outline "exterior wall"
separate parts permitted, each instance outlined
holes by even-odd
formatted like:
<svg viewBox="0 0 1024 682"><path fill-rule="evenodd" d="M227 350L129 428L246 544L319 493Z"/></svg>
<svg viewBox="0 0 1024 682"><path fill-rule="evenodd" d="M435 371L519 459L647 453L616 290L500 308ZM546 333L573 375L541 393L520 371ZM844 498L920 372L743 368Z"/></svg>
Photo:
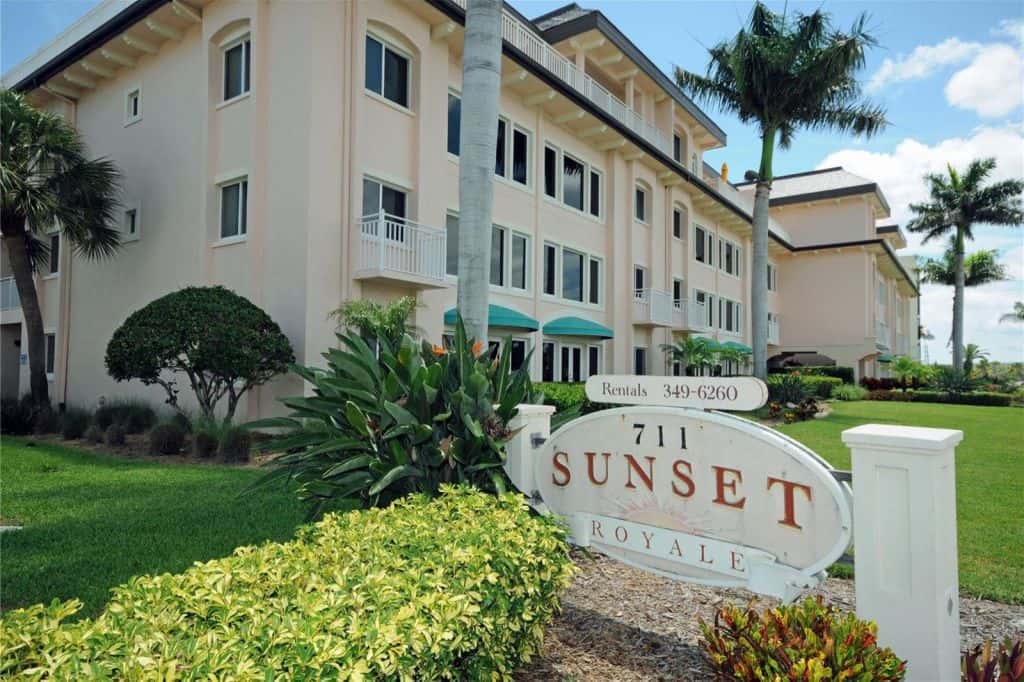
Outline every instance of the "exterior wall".
<svg viewBox="0 0 1024 682"><path fill-rule="evenodd" d="M875 237L874 218L869 202L863 196L816 203L785 206L771 209L772 216L785 227L795 246L863 240Z"/></svg>

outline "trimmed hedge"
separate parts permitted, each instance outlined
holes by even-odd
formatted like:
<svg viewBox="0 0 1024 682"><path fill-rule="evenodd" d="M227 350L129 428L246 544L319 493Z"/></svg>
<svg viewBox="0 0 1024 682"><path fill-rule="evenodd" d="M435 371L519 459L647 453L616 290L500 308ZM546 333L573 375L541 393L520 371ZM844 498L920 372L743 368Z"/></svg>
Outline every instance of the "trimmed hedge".
<svg viewBox="0 0 1024 682"><path fill-rule="evenodd" d="M564 529L548 518L532 515L520 494L493 496L463 488L446 487L441 498L408 497L387 508L328 515L322 522L299 530L296 541L238 548L231 556L195 565L183 573L138 577L113 591L112 601L96 619L65 623L82 605L75 600L8 611L0 621L0 675L69 679L207 679L233 677L259 679L510 679L514 670L539 650L544 630L559 607L559 592L567 586L575 569L567 553Z"/></svg>
<svg viewBox="0 0 1024 682"><path fill-rule="evenodd" d="M867 400L933 403L940 403L983 406L1010 406L1013 398L1012 394L989 392L973 392L956 395L937 391L923 390L896 391L892 390L873 390L868 393Z"/></svg>
<svg viewBox="0 0 1024 682"><path fill-rule="evenodd" d="M562 383L547 382L534 384L535 389L544 393L544 404L556 406L556 412L564 412L579 406L580 414L586 414L600 410L614 407L614 405L593 403L586 397L584 383Z"/></svg>
<svg viewBox="0 0 1024 682"><path fill-rule="evenodd" d="M778 385L782 383L785 376L798 376L807 392L818 398L825 399L829 398L833 389L843 384L843 380L835 377L811 375L807 375L796 373L789 374L773 374L769 375L766 382L771 393L773 385Z"/></svg>
<svg viewBox="0 0 1024 682"><path fill-rule="evenodd" d="M828 376L841 379L843 383L847 383L851 384L855 383L854 372L853 367L839 366L801 366L797 367L790 367L773 370L771 373L790 373L795 372L804 375Z"/></svg>

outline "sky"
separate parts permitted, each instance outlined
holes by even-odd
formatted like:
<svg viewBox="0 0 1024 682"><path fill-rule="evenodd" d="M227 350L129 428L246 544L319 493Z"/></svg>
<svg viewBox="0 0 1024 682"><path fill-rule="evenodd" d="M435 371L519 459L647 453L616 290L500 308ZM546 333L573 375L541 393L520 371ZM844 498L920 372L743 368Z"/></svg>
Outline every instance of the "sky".
<svg viewBox="0 0 1024 682"><path fill-rule="evenodd" d="M890 221L905 225L911 215L908 204L928 199L923 174L944 171L948 162L962 168L973 158L995 157L998 165L992 178L1024 177L1024 4L1017 2L932 1L931 2L810 2L768 3L776 11L809 12L823 6L838 27L848 28L862 12L868 15L867 25L879 44L869 52L861 77L867 98L885 107L890 125L871 140L826 133L798 132L790 149L775 153L774 172L782 174L838 165L879 183L893 210ZM724 1L581 0L581 6L600 10L661 69L670 74L675 66L703 73L707 64L707 48L735 34L749 14L752 3ZM1015 300L1024 300L1024 229L979 226L967 251L996 248L1012 279L966 291L965 341L987 349L992 360L1024 361L1024 325L998 324L1000 314L1010 311ZM98 3L92 0L0 0L0 71L5 72L54 38L57 34ZM727 133L728 145L705 156L715 168L727 161L733 178L758 165L760 145L755 128L702 103L702 107ZM953 288L927 285L922 288L922 324L935 336L925 344L929 360L948 363ZM511 0L518 11L531 18L566 4L560 0ZM922 244L918 236L907 232L909 246L903 253L937 257L945 247L944 241Z"/></svg>

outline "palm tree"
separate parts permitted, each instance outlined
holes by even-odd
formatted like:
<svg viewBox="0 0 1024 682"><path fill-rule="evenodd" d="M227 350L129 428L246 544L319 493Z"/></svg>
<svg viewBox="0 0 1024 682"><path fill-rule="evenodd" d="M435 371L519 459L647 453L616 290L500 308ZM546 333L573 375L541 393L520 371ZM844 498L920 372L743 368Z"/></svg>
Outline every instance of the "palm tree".
<svg viewBox="0 0 1024 682"><path fill-rule="evenodd" d="M742 367L746 364L749 354L738 348L724 347L717 350L717 359L719 364L725 366L727 362L732 362L738 367ZM726 376L735 376L732 374L726 374Z"/></svg>
<svg viewBox="0 0 1024 682"><path fill-rule="evenodd" d="M462 317L469 336L486 342L488 335L488 304L493 202L494 168L496 153L501 61L501 0L467 0L466 11L463 62L463 93L461 111L459 181L459 224L457 309Z"/></svg>
<svg viewBox="0 0 1024 682"><path fill-rule="evenodd" d="M963 369L964 373L970 375L973 369L974 362L988 358L988 352L981 348L975 344L971 343L966 345L964 352ZM954 367L959 366L954 364Z"/></svg>
<svg viewBox="0 0 1024 682"><path fill-rule="evenodd" d="M676 67L675 78L680 87L693 95L760 127L762 144L753 211L751 298L754 376L764 379L767 375L767 341L768 319L766 285L769 203L773 174L772 162L776 141L782 149L788 149L798 128L825 130L871 136L886 126L884 110L860 100L860 87L854 75L865 63L865 50L876 42L864 29L866 17L861 14L848 33L833 29L829 15L818 10L810 14L775 14L759 1L752 11L748 27L740 30L735 37L709 49L710 59L705 77Z"/></svg>
<svg viewBox="0 0 1024 682"><path fill-rule="evenodd" d="M998 250L981 250L964 257L964 286L968 288L1008 279L1005 266L997 261ZM955 246L951 241L951 246L944 253L941 259L926 259L921 264L920 270L922 283L930 283L948 286L955 286Z"/></svg>
<svg viewBox="0 0 1024 682"><path fill-rule="evenodd" d="M930 202L909 205L915 216L907 225L909 232L924 233L923 243L948 234L952 235L954 281L953 322L953 368L962 367L964 362L963 335L965 272L964 247L965 239L973 239L973 226L978 223L1016 227L1024 221L1020 195L1024 190L1024 180L1014 179L983 185L996 166L996 159L973 160L962 174L947 164L948 176L937 174L926 175L925 179L929 186Z"/></svg>
<svg viewBox="0 0 1024 682"><path fill-rule="evenodd" d="M672 361L680 363L684 370L692 367L698 371L714 364L714 354L709 345L708 339L691 336L678 341L674 344L663 344L661 347L663 351L669 354Z"/></svg>
<svg viewBox="0 0 1024 682"><path fill-rule="evenodd" d="M1014 304L1012 312L1001 315L999 319L1000 323L1006 322L1017 323L1024 323L1024 302L1017 301Z"/></svg>
<svg viewBox="0 0 1024 682"><path fill-rule="evenodd" d="M39 266L47 263L50 256L45 234L56 229L78 254L88 258L104 258L112 255L119 246L119 231L111 227L117 205L119 171L108 159L87 159L85 146L74 127L62 117L34 108L19 94L4 89L0 94L0 127L3 143L0 147L0 229L15 281L27 330L32 402L40 407L49 405L44 330L34 278Z"/></svg>

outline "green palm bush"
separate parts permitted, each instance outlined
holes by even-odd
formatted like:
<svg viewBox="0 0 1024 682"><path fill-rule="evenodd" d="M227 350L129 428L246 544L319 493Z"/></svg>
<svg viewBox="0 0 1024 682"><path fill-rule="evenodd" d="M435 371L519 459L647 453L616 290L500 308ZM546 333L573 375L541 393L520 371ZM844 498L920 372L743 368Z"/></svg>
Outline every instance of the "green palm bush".
<svg viewBox="0 0 1024 682"><path fill-rule="evenodd" d="M510 434L508 426L520 402L542 403L543 396L534 392L526 369L511 371L510 343L493 362L481 342L471 343L459 319L452 348L447 349L404 336L397 348L381 337L377 355L356 332L337 334L341 345L326 352L327 369L299 366L292 369L313 387L313 396L285 398L282 402L292 410L291 416L251 422L246 428L274 428L279 432L266 446L272 452L284 453L269 462L274 469L255 483L257 487L282 478L296 481L300 498L309 504L311 519L331 507L384 507L400 497L419 492L436 495L444 483L465 483L488 492L503 492L508 484L503 471L504 445Z"/></svg>

